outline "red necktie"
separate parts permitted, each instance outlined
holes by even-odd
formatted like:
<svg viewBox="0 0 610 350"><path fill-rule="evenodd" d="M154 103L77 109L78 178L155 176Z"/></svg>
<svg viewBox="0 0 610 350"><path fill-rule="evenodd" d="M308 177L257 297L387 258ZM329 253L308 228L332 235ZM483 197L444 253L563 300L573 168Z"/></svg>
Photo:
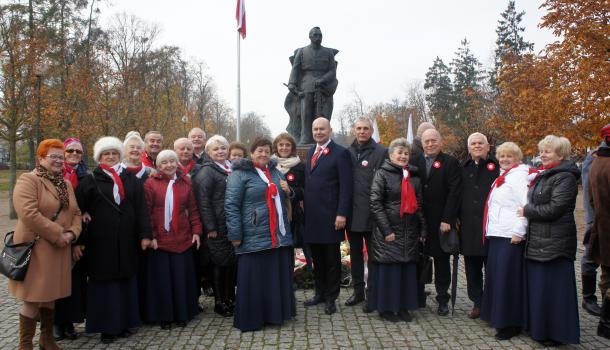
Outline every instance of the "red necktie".
<svg viewBox="0 0 610 350"><path fill-rule="evenodd" d="M317 147L316 151L313 155L311 161L311 170L313 170L321 152L322 151L322 147L318 146Z"/></svg>

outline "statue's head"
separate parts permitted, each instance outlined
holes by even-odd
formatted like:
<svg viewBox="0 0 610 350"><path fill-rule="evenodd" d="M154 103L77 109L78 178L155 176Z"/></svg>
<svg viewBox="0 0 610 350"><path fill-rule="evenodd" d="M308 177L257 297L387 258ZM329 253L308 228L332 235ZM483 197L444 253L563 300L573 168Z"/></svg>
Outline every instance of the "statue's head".
<svg viewBox="0 0 610 350"><path fill-rule="evenodd" d="M314 27L310 30L309 34L309 37L312 44L317 45L321 45L322 39L322 33L320 28L318 27Z"/></svg>

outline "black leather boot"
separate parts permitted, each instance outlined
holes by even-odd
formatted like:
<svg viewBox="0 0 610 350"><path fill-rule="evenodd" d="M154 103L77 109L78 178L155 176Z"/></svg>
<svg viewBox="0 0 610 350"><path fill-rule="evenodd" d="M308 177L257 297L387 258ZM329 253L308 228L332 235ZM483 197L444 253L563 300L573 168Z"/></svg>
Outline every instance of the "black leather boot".
<svg viewBox="0 0 610 350"><path fill-rule="evenodd" d="M365 295L364 290L354 290L354 293L349 297L345 303L346 306L353 306L358 304L364 301L365 299Z"/></svg>
<svg viewBox="0 0 610 350"><path fill-rule="evenodd" d="M605 297L602 304L600 320L598 325L597 334L598 336L610 339L610 299L607 297Z"/></svg>
<svg viewBox="0 0 610 350"><path fill-rule="evenodd" d="M582 293L583 297L582 306L585 311L590 314L594 316L600 316L601 310L597 302L597 298L595 294L596 290L596 275L581 275L582 285Z"/></svg>

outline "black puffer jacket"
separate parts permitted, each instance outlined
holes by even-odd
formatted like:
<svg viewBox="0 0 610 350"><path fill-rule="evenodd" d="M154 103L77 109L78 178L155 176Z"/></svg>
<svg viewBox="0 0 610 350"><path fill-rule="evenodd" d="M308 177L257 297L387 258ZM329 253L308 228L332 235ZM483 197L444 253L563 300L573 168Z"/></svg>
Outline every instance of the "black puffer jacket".
<svg viewBox="0 0 610 350"><path fill-rule="evenodd" d="M524 208L524 216L529 219L525 258L543 262L562 257L574 260L577 246L577 235L574 212L578 189L577 182L581 172L573 161L562 161L559 165L543 172L535 181L528 193L528 203Z"/></svg>
<svg viewBox="0 0 610 350"><path fill-rule="evenodd" d="M227 228L224 208L226 184L228 174L223 170L214 162L206 159L201 170L196 173L192 179L194 189L200 213L204 228L204 242L208 246L210 253L210 257L214 263L220 266L225 266L233 264L235 259L234 249L227 237ZM207 234L215 230L217 234L216 238L207 239Z"/></svg>
<svg viewBox="0 0 610 350"><path fill-rule="evenodd" d="M418 243L421 237L425 237L427 232L422 207L421 183L416 167L409 165L410 181L415 191L418 204L417 213L400 217L401 190L402 178L402 168L393 164L387 159L375 175L371 189L370 208L377 227L373 231L371 248L369 246L369 257L373 262L382 263L395 263L416 261L418 257ZM386 241L385 237L393 232L397 238L391 242Z"/></svg>

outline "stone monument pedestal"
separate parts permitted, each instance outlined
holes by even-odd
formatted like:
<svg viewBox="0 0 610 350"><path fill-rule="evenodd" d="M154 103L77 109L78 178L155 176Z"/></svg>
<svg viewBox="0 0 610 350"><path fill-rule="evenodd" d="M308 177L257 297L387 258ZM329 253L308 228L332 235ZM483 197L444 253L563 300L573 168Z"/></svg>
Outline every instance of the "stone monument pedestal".
<svg viewBox="0 0 610 350"><path fill-rule="evenodd" d="M307 154L309 150L313 145L313 144L309 145L297 145L297 154L303 162L306 162L307 160Z"/></svg>

